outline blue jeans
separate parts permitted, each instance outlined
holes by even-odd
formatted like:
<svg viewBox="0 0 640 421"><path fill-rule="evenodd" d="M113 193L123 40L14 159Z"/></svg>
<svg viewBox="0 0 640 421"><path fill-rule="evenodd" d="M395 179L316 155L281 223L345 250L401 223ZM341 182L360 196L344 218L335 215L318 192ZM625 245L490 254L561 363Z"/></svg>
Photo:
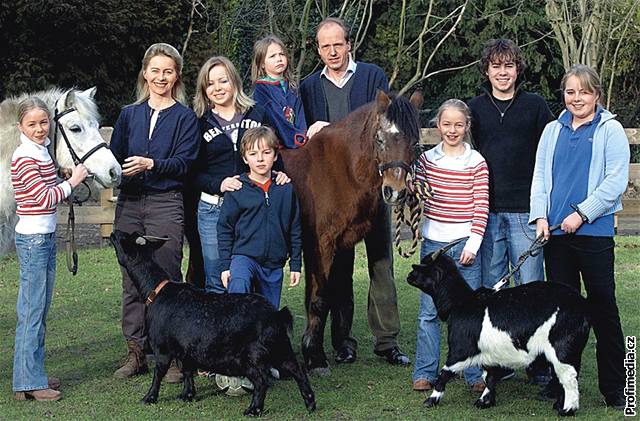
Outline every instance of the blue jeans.
<svg viewBox="0 0 640 421"><path fill-rule="evenodd" d="M55 233L27 235L16 233L15 238L16 250L20 265L19 288L17 303L17 320L13 369L13 390L17 392L44 389L48 388L48 378L44 367L46 320L47 314L51 303L54 285L56 268L56 246Z"/></svg>
<svg viewBox="0 0 640 421"><path fill-rule="evenodd" d="M221 205L216 205L200 200L198 204L198 228L202 249L205 277L205 291L221 294L226 292L221 280L221 274L219 256L217 233L217 225L220 214Z"/></svg>
<svg viewBox="0 0 640 421"><path fill-rule="evenodd" d="M529 213L489 213L488 221L480 251L482 258L482 287L491 288L517 263L519 258L531 245L536 238L535 225L528 225ZM513 276L516 285L526 284L532 281L544 281L543 260L543 253L541 252L536 256L530 256Z"/></svg>
<svg viewBox="0 0 640 421"><path fill-rule="evenodd" d="M440 322L437 317L437 311L430 295L420 292L420 305L418 317L416 360L413 375L413 381L422 380L427 380L434 384L437 377L439 365L440 347ZM473 264L466 266L459 264L459 258L464 248L465 242L461 242L445 253L455 260L458 268L469 286L474 290L480 287L481 281L481 264L480 255L477 255ZM448 244L425 239L422 244L421 251L421 259ZM472 385L482 379L483 370L479 367L472 367L464 370L464 376L467 383Z"/></svg>
<svg viewBox="0 0 640 421"><path fill-rule="evenodd" d="M253 259L243 255L233 255L231 261L230 267L231 277L228 286L229 293L247 293L254 292L263 296L279 310L283 276L283 268L266 268L262 266Z"/></svg>

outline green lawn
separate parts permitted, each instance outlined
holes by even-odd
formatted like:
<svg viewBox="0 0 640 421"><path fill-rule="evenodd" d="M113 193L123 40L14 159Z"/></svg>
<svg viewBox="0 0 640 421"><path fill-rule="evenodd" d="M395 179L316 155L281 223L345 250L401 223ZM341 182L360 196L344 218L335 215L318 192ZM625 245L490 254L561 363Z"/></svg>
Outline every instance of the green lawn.
<svg viewBox="0 0 640 421"><path fill-rule="evenodd" d="M62 251L58 263L58 277L53 305L48 318L47 347L47 367L49 374L62 378L64 399L53 403L18 402L13 399L11 380L18 268L15 255L0 259L0 420L59 418L76 420L115 419L242 419L241 413L249 404L249 396L235 398L217 394L215 385L207 379L196 379L197 401L186 404L175 399L181 386L162 384L158 405L146 406L139 402L151 383L151 374L124 381L112 379L111 375L125 356L125 346L120 329L121 280L113 249L81 250L79 274L74 278L66 271ZM516 378L499 385L497 407L481 411L472 406L475 397L461 380L451 381L441 406L428 410L421 407L426 395L410 390L412 368L391 367L372 353L373 341L366 322L366 295L369 285L361 246L355 278L356 304L354 335L359 340L358 358L355 364L347 366L332 366L332 376L311 378L317 401L317 411L309 415L293 381L278 382L267 394L264 419L271 420L418 420L491 420L556 419L550 403L534 400L538 388L527 384L524 372L518 371ZM625 335L636 335L640 330L640 317L637 308L640 277L640 238L620 237L617 241L617 296ZM605 408L597 389L593 334L584 352L580 383L581 405L578 417L585 420L622 419L622 413ZM409 260L397 258L395 267L402 324L400 347L414 357L418 291L406 283L405 278L415 257ZM283 305L288 305L295 317L294 347L299 350L301 334L305 324L303 305L304 286L283 292ZM331 360L333 354L325 347Z"/></svg>

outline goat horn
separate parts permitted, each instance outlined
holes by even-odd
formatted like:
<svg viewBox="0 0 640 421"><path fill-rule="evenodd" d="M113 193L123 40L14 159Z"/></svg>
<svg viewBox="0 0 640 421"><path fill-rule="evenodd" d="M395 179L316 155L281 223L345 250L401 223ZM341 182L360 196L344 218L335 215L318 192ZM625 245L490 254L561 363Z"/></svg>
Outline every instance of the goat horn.
<svg viewBox="0 0 640 421"><path fill-rule="evenodd" d="M146 239L146 240L151 242L168 241L170 237L166 236L162 237L149 235L143 235L142 238Z"/></svg>
<svg viewBox="0 0 640 421"><path fill-rule="evenodd" d="M459 243L469 238L470 237L464 237L457 239L449 243L432 254L432 259L435 260L436 258L450 250L453 247Z"/></svg>

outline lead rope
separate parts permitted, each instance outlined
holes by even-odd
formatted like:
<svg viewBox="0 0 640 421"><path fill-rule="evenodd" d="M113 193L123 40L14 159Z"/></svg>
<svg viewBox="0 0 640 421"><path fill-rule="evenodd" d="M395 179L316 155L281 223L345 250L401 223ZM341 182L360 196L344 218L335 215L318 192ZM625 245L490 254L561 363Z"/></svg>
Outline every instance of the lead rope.
<svg viewBox="0 0 640 421"><path fill-rule="evenodd" d="M419 224L423 214L423 208L422 203L431 198L430 189L426 183L417 180L413 180L414 193L407 196L402 204L394 208L394 212L396 219L394 242L400 256L406 258L410 257L415 254L421 239L419 228ZM406 251L401 244L401 233L403 224L410 228L411 236L411 243ZM407 218L407 209L409 215Z"/></svg>
<svg viewBox="0 0 640 421"><path fill-rule="evenodd" d="M73 199L70 198L69 203L69 210L68 221L66 231L65 245L66 257L66 264L68 269L74 276L77 274L78 266L78 257L76 248L75 237L75 217L73 203Z"/></svg>

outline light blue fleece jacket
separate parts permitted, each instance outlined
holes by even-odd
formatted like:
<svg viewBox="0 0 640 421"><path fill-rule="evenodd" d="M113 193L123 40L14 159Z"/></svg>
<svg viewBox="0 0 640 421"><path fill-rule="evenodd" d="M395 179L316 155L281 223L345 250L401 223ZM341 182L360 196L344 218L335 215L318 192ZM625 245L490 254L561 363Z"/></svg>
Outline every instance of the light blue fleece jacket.
<svg viewBox="0 0 640 421"><path fill-rule="evenodd" d="M592 154L590 164L586 199L577 205L581 212L591 221L601 216L619 212L622 208L622 195L627 188L629 172L630 152L628 140L622 126L609 111L603 110L600 122L594 132L592 145ZM541 136L536 155L536 159L531 189L529 223L533 223L540 218L546 218L550 207L550 196L553 185L552 174L552 165L557 140L562 124L555 120L546 126ZM564 110L561 115L569 111Z"/></svg>

